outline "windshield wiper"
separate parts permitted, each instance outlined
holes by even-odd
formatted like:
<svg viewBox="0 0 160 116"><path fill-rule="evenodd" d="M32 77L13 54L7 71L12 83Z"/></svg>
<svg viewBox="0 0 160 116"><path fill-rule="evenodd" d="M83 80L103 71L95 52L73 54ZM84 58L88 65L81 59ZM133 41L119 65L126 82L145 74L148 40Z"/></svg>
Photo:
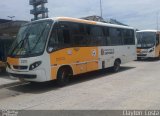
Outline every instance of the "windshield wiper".
<svg viewBox="0 0 160 116"><path fill-rule="evenodd" d="M143 47L147 47L147 43L146 40L143 40L144 43L142 43L146 46Z"/></svg>
<svg viewBox="0 0 160 116"><path fill-rule="evenodd" d="M12 57L13 55L13 54L16 48L21 44L21 47L19 47L19 49L22 48L22 46L25 40L27 40L29 36L29 33L27 33L24 39L23 39L15 46L10 54ZM16 54L20 51L18 50L17 50Z"/></svg>

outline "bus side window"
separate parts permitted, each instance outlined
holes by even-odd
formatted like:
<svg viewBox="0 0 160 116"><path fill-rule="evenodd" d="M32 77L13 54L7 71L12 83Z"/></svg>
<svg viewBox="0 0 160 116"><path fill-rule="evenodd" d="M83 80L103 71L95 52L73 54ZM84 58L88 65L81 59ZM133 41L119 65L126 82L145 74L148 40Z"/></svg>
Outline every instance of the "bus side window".
<svg viewBox="0 0 160 116"><path fill-rule="evenodd" d="M105 33L106 45L109 46L111 45L111 40L109 34L109 28L107 27L105 27Z"/></svg>
<svg viewBox="0 0 160 116"><path fill-rule="evenodd" d="M85 33L86 37L85 35L86 43L87 46L92 46L91 41L91 34L90 33L91 29L91 25L87 24L86 26L85 24Z"/></svg>
<svg viewBox="0 0 160 116"><path fill-rule="evenodd" d="M90 31L91 41L90 41L92 46L105 46L106 44L105 33L104 35L105 32L103 27L99 26L94 26L92 25L90 29Z"/></svg>
<svg viewBox="0 0 160 116"><path fill-rule="evenodd" d="M64 44L70 44L70 36L69 31L70 30L67 29L63 30L62 34L63 32Z"/></svg>
<svg viewBox="0 0 160 116"><path fill-rule="evenodd" d="M51 33L51 34L48 44L48 51L51 52L52 52L58 49L59 42L57 34L57 29L53 29Z"/></svg>
<svg viewBox="0 0 160 116"><path fill-rule="evenodd" d="M124 45L134 45L135 43L135 41L134 30L128 29L123 29L123 37Z"/></svg>
<svg viewBox="0 0 160 116"><path fill-rule="evenodd" d="M84 25L79 23L72 23L70 27L71 29L71 41L73 46L81 46L79 47L84 46L86 45L85 30Z"/></svg>
<svg viewBox="0 0 160 116"><path fill-rule="evenodd" d="M111 28L113 27L109 28L109 34L111 41L111 45L117 46L118 45L123 45L122 34L121 30L117 28Z"/></svg>
<svg viewBox="0 0 160 116"><path fill-rule="evenodd" d="M62 47L69 47L71 44L70 31L69 27L69 23L67 22L61 22L60 24L60 28L58 30L58 35L59 43L60 43Z"/></svg>
<svg viewBox="0 0 160 116"><path fill-rule="evenodd" d="M156 45L160 44L159 43L159 38L160 40L159 35L158 33L156 36Z"/></svg>

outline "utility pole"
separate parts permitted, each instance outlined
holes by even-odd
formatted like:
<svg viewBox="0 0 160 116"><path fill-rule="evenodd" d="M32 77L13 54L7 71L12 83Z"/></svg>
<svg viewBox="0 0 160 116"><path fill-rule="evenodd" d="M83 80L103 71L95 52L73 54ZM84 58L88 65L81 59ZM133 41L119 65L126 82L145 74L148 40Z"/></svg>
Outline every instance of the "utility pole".
<svg viewBox="0 0 160 116"><path fill-rule="evenodd" d="M103 15L102 4L102 0L100 0L100 10L101 16L103 19Z"/></svg>

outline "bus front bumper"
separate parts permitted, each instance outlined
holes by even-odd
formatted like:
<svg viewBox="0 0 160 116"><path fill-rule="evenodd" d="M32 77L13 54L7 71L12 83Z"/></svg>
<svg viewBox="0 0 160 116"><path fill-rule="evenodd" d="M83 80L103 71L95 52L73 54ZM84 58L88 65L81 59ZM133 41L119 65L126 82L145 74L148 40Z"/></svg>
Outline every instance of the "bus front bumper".
<svg viewBox="0 0 160 116"><path fill-rule="evenodd" d="M43 69L39 70L41 69L33 71L23 72L14 71L10 69L7 68L7 72L8 72L11 78L13 78L22 79L26 81L30 81L33 82L31 81L36 82L43 82L47 81L46 78L46 74L44 70Z"/></svg>
<svg viewBox="0 0 160 116"><path fill-rule="evenodd" d="M156 57L154 53L149 53L147 54L137 54L137 57L140 58L155 58Z"/></svg>

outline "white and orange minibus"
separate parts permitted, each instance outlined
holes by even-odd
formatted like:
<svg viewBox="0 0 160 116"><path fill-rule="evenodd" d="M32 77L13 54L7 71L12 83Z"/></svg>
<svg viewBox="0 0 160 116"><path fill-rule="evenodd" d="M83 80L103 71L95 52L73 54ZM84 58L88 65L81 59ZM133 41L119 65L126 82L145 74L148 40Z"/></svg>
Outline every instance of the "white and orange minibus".
<svg viewBox="0 0 160 116"><path fill-rule="evenodd" d="M137 34L136 38L137 36L137 59L148 58L160 58L160 31L154 30L140 30L142 31L137 31L136 36Z"/></svg>
<svg viewBox="0 0 160 116"><path fill-rule="evenodd" d="M43 82L53 80L57 80L59 85L65 85L67 82L70 76L98 70L103 69L110 67L116 72L120 69L120 64L126 63L132 61L136 59L135 31L132 27L116 25L112 24L91 21L73 18L62 17L53 18L43 19L29 23L21 27L17 36L17 38L12 47L9 53L7 61L7 70L11 76L28 81L39 82Z"/></svg>

